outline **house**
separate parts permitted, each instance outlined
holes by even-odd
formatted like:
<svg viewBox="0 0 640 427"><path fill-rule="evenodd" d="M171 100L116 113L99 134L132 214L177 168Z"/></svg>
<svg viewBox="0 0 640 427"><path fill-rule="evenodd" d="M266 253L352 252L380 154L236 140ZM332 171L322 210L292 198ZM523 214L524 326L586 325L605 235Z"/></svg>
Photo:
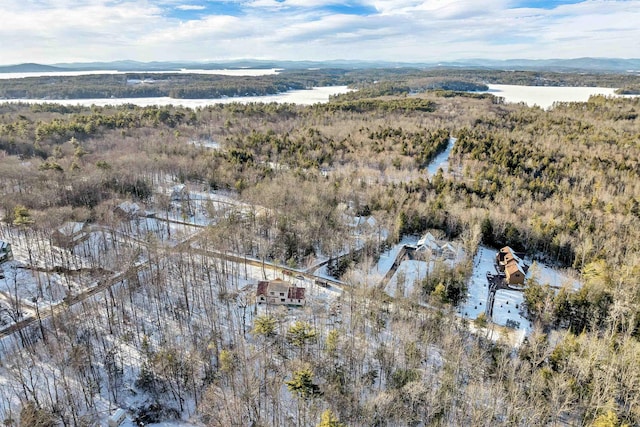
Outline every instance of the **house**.
<svg viewBox="0 0 640 427"><path fill-rule="evenodd" d="M439 257L448 260L457 260L460 250L459 244L452 242L437 239L431 232L426 232L418 241L415 247L416 251L430 254L430 256Z"/></svg>
<svg viewBox="0 0 640 427"><path fill-rule="evenodd" d="M137 204L133 202L125 201L116 206L113 210L114 214L119 217L123 219L132 219L136 217L154 217L155 215L153 212L147 211Z"/></svg>
<svg viewBox="0 0 640 427"><path fill-rule="evenodd" d="M504 271L504 268L510 260L514 260L517 262L521 263L522 261L516 254L511 247L505 246L498 251L496 255L496 264L500 271Z"/></svg>
<svg viewBox="0 0 640 427"><path fill-rule="evenodd" d="M82 222L73 222L67 222L57 229L53 231L52 236L53 243L58 247L67 248L71 248L87 239L90 236L86 229L86 223Z"/></svg>
<svg viewBox="0 0 640 427"><path fill-rule="evenodd" d="M522 267L519 263L512 259L505 266L505 274L506 282L511 285L523 285L525 278L525 273Z"/></svg>
<svg viewBox="0 0 640 427"><path fill-rule="evenodd" d="M443 258L451 260L454 260L458 258L459 248L453 244L449 242L448 242L441 246L441 253Z"/></svg>
<svg viewBox="0 0 640 427"><path fill-rule="evenodd" d="M305 288L295 286L288 282L280 279L276 279L269 281L259 281L256 294L258 304L264 303L274 305L288 305L303 306L305 303Z"/></svg>
<svg viewBox="0 0 640 427"><path fill-rule="evenodd" d="M431 251L432 254L438 255L441 253L442 249L441 245L435 237L428 231L417 243L416 250L421 251Z"/></svg>
<svg viewBox="0 0 640 427"><path fill-rule="evenodd" d="M3 262L8 261L13 259L12 249L11 248L11 244L7 242L1 241L0 242L0 263Z"/></svg>
<svg viewBox="0 0 640 427"><path fill-rule="evenodd" d="M524 284L526 272L528 266L524 264L524 261L516 253L513 249L506 245L505 247L501 248L496 255L496 266L499 271L504 272L507 284L512 285L520 285Z"/></svg>

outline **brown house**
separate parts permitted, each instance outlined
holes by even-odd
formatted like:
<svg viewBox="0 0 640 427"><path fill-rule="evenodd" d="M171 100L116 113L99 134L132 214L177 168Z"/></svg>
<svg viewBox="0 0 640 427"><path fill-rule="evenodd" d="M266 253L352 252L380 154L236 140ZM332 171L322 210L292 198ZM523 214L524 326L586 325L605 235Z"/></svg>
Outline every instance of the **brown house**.
<svg viewBox="0 0 640 427"><path fill-rule="evenodd" d="M496 255L496 265L499 271L505 272L505 279L508 285L523 285L525 280L526 271L527 267L522 260L509 246L505 246L499 250L499 251Z"/></svg>
<svg viewBox="0 0 640 427"><path fill-rule="evenodd" d="M298 287L280 279L277 279L269 281L259 281L256 295L258 304L287 305L303 306L305 303L305 288Z"/></svg>
<svg viewBox="0 0 640 427"><path fill-rule="evenodd" d="M525 273L521 267L519 263L512 259L505 265L505 275L507 283L513 285L520 285L524 284L525 278Z"/></svg>

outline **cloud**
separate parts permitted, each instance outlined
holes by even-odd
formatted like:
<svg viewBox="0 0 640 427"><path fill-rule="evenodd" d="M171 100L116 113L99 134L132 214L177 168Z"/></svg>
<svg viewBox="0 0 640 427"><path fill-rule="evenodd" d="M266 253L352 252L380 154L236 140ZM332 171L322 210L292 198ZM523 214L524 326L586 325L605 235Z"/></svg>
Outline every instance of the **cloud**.
<svg viewBox="0 0 640 427"><path fill-rule="evenodd" d="M176 10L177 9L185 11L195 11L206 10L206 6L200 5L190 5L186 4L184 5L180 5L176 6Z"/></svg>
<svg viewBox="0 0 640 427"><path fill-rule="evenodd" d="M360 59L402 61L436 61L477 57L503 59L516 57L535 58L588 56L640 57L640 30L635 23L640 22L640 0L495 0L488 2L473 0L270 0L43 0L35 1L1 0L0 5L0 41L0 61L5 63L32 62L53 63L80 60L111 60L127 58L142 60L198 60L252 57L282 59Z"/></svg>

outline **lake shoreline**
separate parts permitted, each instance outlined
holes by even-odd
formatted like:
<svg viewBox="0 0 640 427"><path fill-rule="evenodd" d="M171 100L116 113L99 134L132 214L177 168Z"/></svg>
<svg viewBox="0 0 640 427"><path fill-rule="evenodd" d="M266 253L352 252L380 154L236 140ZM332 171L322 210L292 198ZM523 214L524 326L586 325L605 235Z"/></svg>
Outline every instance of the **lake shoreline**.
<svg viewBox="0 0 640 427"><path fill-rule="evenodd" d="M352 90L345 86L323 86L309 89L293 90L271 95L244 96L203 99L162 97L116 98L59 99L0 99L0 104L13 103L42 104L58 104L68 106L116 106L133 104L141 107L150 106L178 106L191 108L204 107L211 105L235 103L289 103L301 105L311 105L317 103L325 103L329 101L330 96L346 93Z"/></svg>

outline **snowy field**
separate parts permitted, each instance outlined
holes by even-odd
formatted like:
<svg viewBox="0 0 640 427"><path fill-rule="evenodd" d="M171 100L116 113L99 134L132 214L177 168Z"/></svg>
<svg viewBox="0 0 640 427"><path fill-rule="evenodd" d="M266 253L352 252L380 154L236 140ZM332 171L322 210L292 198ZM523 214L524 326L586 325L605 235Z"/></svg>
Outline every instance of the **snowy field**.
<svg viewBox="0 0 640 427"><path fill-rule="evenodd" d="M144 107L151 106L165 106L169 105L193 108L219 104L239 103L243 104L254 103L289 103L301 105L312 105L318 103L326 103L331 95L343 94L352 90L345 86L327 86L325 87L315 87L311 89L293 90L274 95L229 97L204 99L181 99L166 97L132 98L104 98L82 99L20 99L0 100L0 103L27 103L31 104L50 103L72 106L78 105L85 106L116 106L128 104Z"/></svg>
<svg viewBox="0 0 640 427"><path fill-rule="evenodd" d="M405 260L400 265L395 273L385 287L385 292L392 297L396 297L413 298L418 301L421 299L421 291L417 286L427 275L429 271L433 266L433 263L428 263L424 261L410 260Z"/></svg>

